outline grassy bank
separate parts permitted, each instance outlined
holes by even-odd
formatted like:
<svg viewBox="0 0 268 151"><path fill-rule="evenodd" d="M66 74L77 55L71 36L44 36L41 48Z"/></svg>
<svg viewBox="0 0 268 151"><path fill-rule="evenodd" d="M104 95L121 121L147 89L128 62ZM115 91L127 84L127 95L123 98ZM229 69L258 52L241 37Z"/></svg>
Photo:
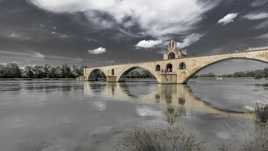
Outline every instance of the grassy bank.
<svg viewBox="0 0 268 151"><path fill-rule="evenodd" d="M129 132L123 140L123 142L120 146L121 151L205 151L209 150L209 142L203 142L198 139L194 134L188 133L184 130L179 128L170 128L166 129L136 129ZM216 151L268 151L268 126L263 126L258 125L255 133L253 137L255 139L246 140L241 143L234 142L231 144L224 144L220 145Z"/></svg>

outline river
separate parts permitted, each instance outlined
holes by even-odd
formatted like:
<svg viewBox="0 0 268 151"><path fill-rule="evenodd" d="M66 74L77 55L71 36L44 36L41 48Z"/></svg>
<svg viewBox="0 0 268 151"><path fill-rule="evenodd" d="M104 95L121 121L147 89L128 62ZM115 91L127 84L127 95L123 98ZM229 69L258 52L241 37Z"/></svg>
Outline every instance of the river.
<svg viewBox="0 0 268 151"><path fill-rule="evenodd" d="M208 145L209 150L215 150L220 144L225 143L239 142L246 138L251 139L252 134L256 132L254 117L250 112L254 109L256 102L268 103L268 80L240 79L208 80L210 79L194 79L189 82L187 86L183 85L162 85L150 82L112 83L109 84L101 82L97 83L73 81L0 81L0 141L1 151L103 151L117 151L122 138L125 134L126 130L138 127L155 128L172 126L183 127L187 130L192 132Z"/></svg>

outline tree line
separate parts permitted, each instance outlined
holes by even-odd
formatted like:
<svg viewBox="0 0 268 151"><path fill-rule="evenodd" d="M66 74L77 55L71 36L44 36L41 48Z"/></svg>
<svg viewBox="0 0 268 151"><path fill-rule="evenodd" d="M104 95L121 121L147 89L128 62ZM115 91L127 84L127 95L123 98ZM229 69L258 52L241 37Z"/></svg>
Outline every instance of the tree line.
<svg viewBox="0 0 268 151"><path fill-rule="evenodd" d="M45 64L47 65L37 65L31 66L19 67L19 65L15 63L9 63L5 65L0 65L0 78L47 78L76 78L83 75L83 67L81 66L71 65L73 66L65 65L67 64L63 65L56 66Z"/></svg>
<svg viewBox="0 0 268 151"><path fill-rule="evenodd" d="M235 78L251 77L252 77L256 79L267 78L268 78L268 68L265 68L261 70L247 71L242 72L244 71L236 72L231 74L217 75L213 73L202 74L200 75L195 76L196 78L199 77L220 77Z"/></svg>
<svg viewBox="0 0 268 151"><path fill-rule="evenodd" d="M253 77L257 79L266 78L268 78L268 68L264 68L266 69L258 70L251 71L241 72L236 72L232 74L222 75L225 77L232 77L236 78L243 77Z"/></svg>

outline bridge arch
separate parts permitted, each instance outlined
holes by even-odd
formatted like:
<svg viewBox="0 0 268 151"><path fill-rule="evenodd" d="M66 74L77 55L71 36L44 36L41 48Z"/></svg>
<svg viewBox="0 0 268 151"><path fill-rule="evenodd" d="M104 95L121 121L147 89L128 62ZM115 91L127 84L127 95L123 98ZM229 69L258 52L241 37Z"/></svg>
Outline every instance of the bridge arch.
<svg viewBox="0 0 268 151"><path fill-rule="evenodd" d="M87 81L106 81L107 80L107 76L106 76L105 72L104 72L100 69L96 69L92 70L89 74L87 79L89 80Z"/></svg>
<svg viewBox="0 0 268 151"><path fill-rule="evenodd" d="M117 80L119 82L125 81L123 79L125 75L126 75L130 72L136 69L140 69L149 73L153 78L154 80L155 78L156 82L159 82L159 77L158 79L157 71L153 71L155 70L153 67L153 69L140 66L133 66L129 67L119 73Z"/></svg>
<svg viewBox="0 0 268 151"><path fill-rule="evenodd" d="M266 60L262 59L264 58L253 57L255 58L245 57L230 57L228 58L223 58L213 61L210 62L206 64L204 64L194 70L190 71L188 75L185 79L183 83L186 83L194 76L200 71L204 69L209 67L210 66L214 65L218 63L230 60L244 60L255 61L259 62L268 63L268 59Z"/></svg>

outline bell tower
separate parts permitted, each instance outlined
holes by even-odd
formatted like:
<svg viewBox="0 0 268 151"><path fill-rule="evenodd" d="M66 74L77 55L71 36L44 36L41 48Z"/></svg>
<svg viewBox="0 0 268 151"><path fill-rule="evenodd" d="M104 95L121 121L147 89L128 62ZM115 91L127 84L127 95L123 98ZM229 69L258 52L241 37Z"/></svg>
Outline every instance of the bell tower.
<svg viewBox="0 0 268 151"><path fill-rule="evenodd" d="M177 42L174 40L170 40L168 46L168 47L165 53L164 54L163 59L165 60L178 59L183 57L184 56L182 52L182 50L178 49L177 48Z"/></svg>
<svg viewBox="0 0 268 151"><path fill-rule="evenodd" d="M175 51L177 47L177 45L176 41L172 40L170 40L168 46L168 51L171 51L169 52L174 51Z"/></svg>

